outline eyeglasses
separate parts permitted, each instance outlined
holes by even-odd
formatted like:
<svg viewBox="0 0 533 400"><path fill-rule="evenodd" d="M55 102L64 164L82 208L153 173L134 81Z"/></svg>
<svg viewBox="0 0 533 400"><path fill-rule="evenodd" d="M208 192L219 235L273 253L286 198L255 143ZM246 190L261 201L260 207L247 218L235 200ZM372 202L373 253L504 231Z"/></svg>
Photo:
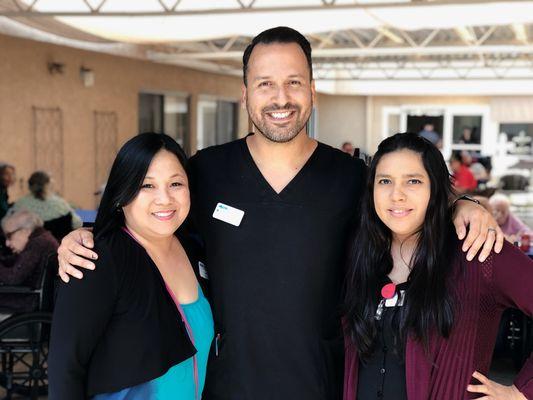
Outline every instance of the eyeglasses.
<svg viewBox="0 0 533 400"><path fill-rule="evenodd" d="M10 232L4 232L4 233L6 240L11 240L12 236L19 231L25 228L21 227L17 229Z"/></svg>

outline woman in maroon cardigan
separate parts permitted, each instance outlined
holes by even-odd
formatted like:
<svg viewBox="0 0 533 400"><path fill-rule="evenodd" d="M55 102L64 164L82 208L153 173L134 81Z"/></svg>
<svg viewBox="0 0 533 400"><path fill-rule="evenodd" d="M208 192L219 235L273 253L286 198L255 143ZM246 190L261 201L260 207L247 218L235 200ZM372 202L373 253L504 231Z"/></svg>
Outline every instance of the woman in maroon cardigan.
<svg viewBox="0 0 533 400"><path fill-rule="evenodd" d="M344 400L428 400L456 400L473 398L492 399L533 399L533 358L528 360L511 386L503 386L486 378L502 311L510 307L518 308L528 315L533 313L533 262L507 242L500 254L493 254L483 263L476 261L468 262L454 233L448 201L452 193L448 170L441 154L430 142L411 134L398 134L381 142L370 168L368 190L362 206L361 223L352 253L352 265L348 275L345 322L346 341ZM495 234L493 227L488 234Z"/></svg>

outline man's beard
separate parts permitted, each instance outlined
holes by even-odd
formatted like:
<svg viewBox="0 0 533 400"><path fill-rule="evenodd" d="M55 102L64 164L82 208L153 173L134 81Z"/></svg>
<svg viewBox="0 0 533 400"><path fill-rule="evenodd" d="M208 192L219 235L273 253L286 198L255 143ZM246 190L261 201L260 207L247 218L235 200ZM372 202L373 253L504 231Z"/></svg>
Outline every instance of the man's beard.
<svg viewBox="0 0 533 400"><path fill-rule="evenodd" d="M295 123L283 128L273 126L267 123L266 118L261 118L256 121L253 114L249 108L247 102L247 110L254 126L264 137L273 142L278 143L285 143L294 139L304 128L308 121L311 113L305 118L301 118L301 108L295 104L288 103L281 107L277 106L272 106L266 107L261 110L261 116L265 116L265 113L280 110L285 110L289 109L294 111L297 116Z"/></svg>

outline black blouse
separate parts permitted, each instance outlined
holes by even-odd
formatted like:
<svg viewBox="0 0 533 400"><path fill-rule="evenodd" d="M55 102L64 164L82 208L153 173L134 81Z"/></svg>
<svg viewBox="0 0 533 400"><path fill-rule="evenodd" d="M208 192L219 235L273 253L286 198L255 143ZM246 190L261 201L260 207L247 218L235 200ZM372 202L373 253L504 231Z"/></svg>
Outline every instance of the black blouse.
<svg viewBox="0 0 533 400"><path fill-rule="evenodd" d="M359 363L358 375L357 400L407 400L405 365L405 347L400 345L397 340L397 336L392 333L398 331L398 325L397 321L399 306L394 307L383 307L383 311L380 319L376 321L377 331L377 335L375 343L375 349L370 358ZM397 285L397 291L407 290L408 282ZM389 279L384 283L390 283Z"/></svg>
<svg viewBox="0 0 533 400"><path fill-rule="evenodd" d="M171 367L194 355L196 351L190 340L175 304L168 292L161 274L142 246L120 229L95 242L95 250L99 256L95 270L85 272L83 280L71 279L70 283L61 285L54 313L48 362L49 366L49 399L54 400L84 399L100 393L113 392L151 380L162 375ZM195 272L197 272L198 254L190 242L186 243L180 238Z"/></svg>

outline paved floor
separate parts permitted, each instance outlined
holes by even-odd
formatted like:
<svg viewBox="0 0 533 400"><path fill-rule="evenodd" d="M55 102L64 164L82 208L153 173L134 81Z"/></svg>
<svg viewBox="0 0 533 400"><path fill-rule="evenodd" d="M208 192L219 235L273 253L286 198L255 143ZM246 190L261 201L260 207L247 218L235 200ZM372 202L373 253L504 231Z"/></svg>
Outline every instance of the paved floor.
<svg viewBox="0 0 533 400"><path fill-rule="evenodd" d="M499 357L494 359L491 368L489 375L490 378L502 384L511 385L515 376L517 372L514 367L511 358ZM0 399L2 399L6 392L0 389ZM19 399L23 399L23 397L14 396L13 400ZM47 397L43 397L39 399L47 399Z"/></svg>

